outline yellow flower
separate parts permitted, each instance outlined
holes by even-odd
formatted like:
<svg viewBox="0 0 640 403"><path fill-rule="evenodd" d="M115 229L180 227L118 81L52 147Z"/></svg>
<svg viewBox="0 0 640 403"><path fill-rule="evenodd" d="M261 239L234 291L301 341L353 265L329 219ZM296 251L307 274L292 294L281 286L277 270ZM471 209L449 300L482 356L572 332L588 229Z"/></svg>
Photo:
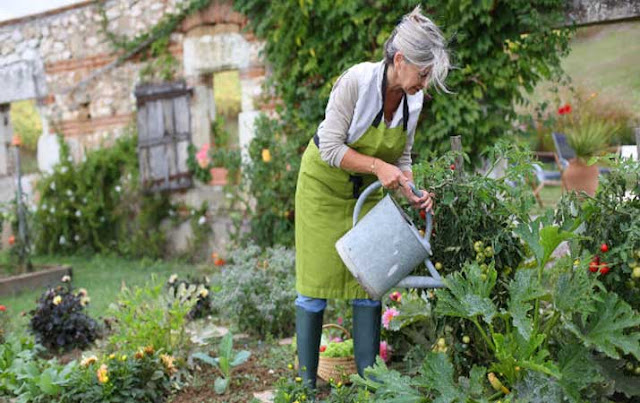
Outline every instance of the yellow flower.
<svg viewBox="0 0 640 403"><path fill-rule="evenodd" d="M162 354L160 357L162 363L170 374L171 374L178 371L177 370L174 365L175 358L174 357L170 355Z"/></svg>
<svg viewBox="0 0 640 403"><path fill-rule="evenodd" d="M134 358L138 359L142 359L144 357L144 353L143 351L139 351L135 353Z"/></svg>
<svg viewBox="0 0 640 403"><path fill-rule="evenodd" d="M54 297L52 303L57 306L58 305L62 302L62 297L58 295Z"/></svg>
<svg viewBox="0 0 640 403"><path fill-rule="evenodd" d="M262 150L262 159L265 163L269 163L271 160L271 155L270 150L265 148L265 149Z"/></svg>
<svg viewBox="0 0 640 403"><path fill-rule="evenodd" d="M97 357L92 355L92 356L85 357L81 362L81 366L83 367L87 367L93 363L97 362Z"/></svg>
<svg viewBox="0 0 640 403"><path fill-rule="evenodd" d="M295 380L297 382L301 382L302 380L302 378L300 377L296 377Z"/></svg>
<svg viewBox="0 0 640 403"><path fill-rule="evenodd" d="M208 291L206 288L204 288L200 291L200 295L202 298L206 298L207 297L209 292Z"/></svg>
<svg viewBox="0 0 640 403"><path fill-rule="evenodd" d="M121 361L126 361L127 359L127 355L122 355L120 358Z"/></svg>
<svg viewBox="0 0 640 403"><path fill-rule="evenodd" d="M87 296L88 294L87 290L84 288L80 288L79 290L78 288L78 292L77 295L82 296Z"/></svg>
<svg viewBox="0 0 640 403"><path fill-rule="evenodd" d="M150 355L154 354L154 350L153 346L148 346L144 348L144 353L145 353L149 355Z"/></svg>
<svg viewBox="0 0 640 403"><path fill-rule="evenodd" d="M115 359L116 355L115 357L115 353L114 355L113 353L109 355L109 359L111 360Z"/></svg>
<svg viewBox="0 0 640 403"><path fill-rule="evenodd" d="M99 383L103 384L108 382L109 378L107 374L108 373L108 369L106 365L107 364L102 364L100 367L96 372Z"/></svg>
<svg viewBox="0 0 640 403"><path fill-rule="evenodd" d="M84 296L80 298L80 302L82 306L86 306L91 300L90 297L86 296Z"/></svg>

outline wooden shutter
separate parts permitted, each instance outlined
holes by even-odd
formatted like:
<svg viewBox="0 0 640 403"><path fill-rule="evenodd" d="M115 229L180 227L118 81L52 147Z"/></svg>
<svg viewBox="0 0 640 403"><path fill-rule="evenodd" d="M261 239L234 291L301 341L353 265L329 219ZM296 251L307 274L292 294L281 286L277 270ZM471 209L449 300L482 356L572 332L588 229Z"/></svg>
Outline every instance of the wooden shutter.
<svg viewBox="0 0 640 403"><path fill-rule="evenodd" d="M191 141L189 101L191 90L187 88L185 82L175 82L150 85L136 86L135 93L138 110L137 124L138 128L138 152L140 168L140 177L143 189L148 192L167 191L189 188L192 184L191 175L186 164L188 155L187 148Z"/></svg>

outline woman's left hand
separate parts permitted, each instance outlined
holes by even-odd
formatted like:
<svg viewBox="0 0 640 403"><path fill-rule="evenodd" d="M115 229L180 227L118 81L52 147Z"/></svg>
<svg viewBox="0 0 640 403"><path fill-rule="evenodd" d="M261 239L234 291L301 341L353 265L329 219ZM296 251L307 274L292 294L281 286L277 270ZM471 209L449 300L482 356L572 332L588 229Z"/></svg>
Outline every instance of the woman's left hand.
<svg viewBox="0 0 640 403"><path fill-rule="evenodd" d="M424 209L428 212L433 212L435 205L434 200L435 194L427 191L423 189L420 190L422 196L418 197L412 191L408 183L404 183L401 189L403 194L416 209Z"/></svg>

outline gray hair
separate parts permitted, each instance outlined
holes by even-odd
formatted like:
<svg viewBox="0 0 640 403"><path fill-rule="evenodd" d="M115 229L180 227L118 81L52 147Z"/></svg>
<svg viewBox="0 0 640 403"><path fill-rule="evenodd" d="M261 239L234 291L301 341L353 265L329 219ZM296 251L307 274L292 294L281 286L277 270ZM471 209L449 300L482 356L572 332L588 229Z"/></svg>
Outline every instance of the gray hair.
<svg viewBox="0 0 640 403"><path fill-rule="evenodd" d="M444 36L439 28L428 18L421 13L420 6L416 6L412 12L403 16L402 21L397 25L384 46L384 54L386 63L391 64L396 53L401 52L407 61L423 69L430 67L429 83L435 86L439 90L449 93L444 83L450 67L449 55L446 46Z"/></svg>

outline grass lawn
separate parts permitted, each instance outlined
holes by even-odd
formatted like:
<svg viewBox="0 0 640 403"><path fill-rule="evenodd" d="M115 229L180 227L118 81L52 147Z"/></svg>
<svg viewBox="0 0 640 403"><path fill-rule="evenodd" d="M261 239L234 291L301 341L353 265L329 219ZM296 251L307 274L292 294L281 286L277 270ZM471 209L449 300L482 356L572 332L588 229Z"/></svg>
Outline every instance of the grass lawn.
<svg viewBox="0 0 640 403"><path fill-rule="evenodd" d="M191 264L173 261L130 260L113 256L97 256L38 256L33 259L34 264L63 264L70 265L73 270L73 287L78 288L86 288L92 301L88 306L88 313L95 318L105 315L110 304L116 301L117 296L123 285L130 287L138 285L143 285L154 278L164 283L172 273L177 273L180 277L189 275L202 276L214 271L213 266L209 268L205 265L198 266ZM40 289L8 297L0 297L0 305L5 305L10 312L16 313L27 312L34 308L36 300L45 289ZM17 326L26 321L29 316L23 317L16 315Z"/></svg>
<svg viewBox="0 0 640 403"><path fill-rule="evenodd" d="M615 99L624 104L630 105L636 116L640 116L640 23L636 22L622 23L589 27L579 29L571 44L571 52L563 62L563 67L569 74L576 84Z"/></svg>

